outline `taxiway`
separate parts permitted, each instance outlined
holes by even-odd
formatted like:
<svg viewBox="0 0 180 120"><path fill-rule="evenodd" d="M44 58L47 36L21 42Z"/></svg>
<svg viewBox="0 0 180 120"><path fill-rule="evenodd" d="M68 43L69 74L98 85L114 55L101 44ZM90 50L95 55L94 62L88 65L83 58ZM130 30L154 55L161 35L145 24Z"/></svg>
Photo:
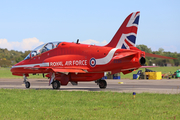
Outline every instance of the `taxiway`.
<svg viewBox="0 0 180 120"><path fill-rule="evenodd" d="M137 80L121 79L119 80L107 79L107 84L108 84L106 89L100 89L98 85L94 82L79 82L78 85L74 86L70 83L66 86L60 86L62 87L58 90L67 91L107 91L126 92L135 92L140 93L144 92L155 93L174 94L176 94L180 93L180 79L172 79L154 80ZM11 89L26 89L23 83L23 79L0 79L0 88ZM49 86L48 83L49 82L48 79L28 79L28 80L31 84L30 90L31 89L52 89L52 86Z"/></svg>

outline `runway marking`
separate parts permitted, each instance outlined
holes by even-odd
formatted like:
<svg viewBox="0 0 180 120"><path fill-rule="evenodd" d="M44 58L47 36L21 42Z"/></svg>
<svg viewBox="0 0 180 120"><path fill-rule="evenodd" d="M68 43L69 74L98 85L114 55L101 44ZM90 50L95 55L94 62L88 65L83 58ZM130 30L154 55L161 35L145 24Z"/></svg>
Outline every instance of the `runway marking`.
<svg viewBox="0 0 180 120"><path fill-rule="evenodd" d="M118 84L123 84L123 82L118 82Z"/></svg>

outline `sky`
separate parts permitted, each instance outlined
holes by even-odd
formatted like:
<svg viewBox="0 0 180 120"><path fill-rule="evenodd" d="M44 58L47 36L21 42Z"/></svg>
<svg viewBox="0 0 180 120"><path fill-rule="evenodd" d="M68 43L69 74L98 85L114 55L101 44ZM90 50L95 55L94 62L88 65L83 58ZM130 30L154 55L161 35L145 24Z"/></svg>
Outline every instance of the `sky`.
<svg viewBox="0 0 180 120"><path fill-rule="evenodd" d="M90 44L94 44L102 46L110 42L110 41L124 20L129 14L133 12L140 11L140 17L138 31L136 39L136 45L142 44L146 45L154 51L156 51L160 48L162 48L167 52L176 52L180 53L180 37L179 39L180 31L180 0L122 0L92 0L90 1L80 0L30 0L1 0L0 3L1 8L0 13L0 48L6 48L9 50L15 50L19 51L32 50L38 46L44 43L56 41L76 42L78 38L81 43Z"/></svg>

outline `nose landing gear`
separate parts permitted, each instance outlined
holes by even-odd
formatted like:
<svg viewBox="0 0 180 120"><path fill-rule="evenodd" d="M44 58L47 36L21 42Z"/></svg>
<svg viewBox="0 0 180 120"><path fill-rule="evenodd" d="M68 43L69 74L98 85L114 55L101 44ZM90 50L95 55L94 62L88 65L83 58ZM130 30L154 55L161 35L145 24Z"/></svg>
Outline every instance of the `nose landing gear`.
<svg viewBox="0 0 180 120"><path fill-rule="evenodd" d="M30 83L31 82L27 81L27 77L24 75L23 74L24 80L25 81L23 81L25 85L26 88L30 88Z"/></svg>
<svg viewBox="0 0 180 120"><path fill-rule="evenodd" d="M30 82L28 81L26 81L25 86L26 88L30 88Z"/></svg>

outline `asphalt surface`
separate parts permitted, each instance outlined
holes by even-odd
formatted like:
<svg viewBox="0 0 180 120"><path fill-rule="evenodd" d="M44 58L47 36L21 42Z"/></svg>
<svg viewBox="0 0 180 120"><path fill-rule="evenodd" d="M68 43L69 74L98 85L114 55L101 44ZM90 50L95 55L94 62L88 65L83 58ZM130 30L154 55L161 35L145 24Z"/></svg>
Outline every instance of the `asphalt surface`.
<svg viewBox="0 0 180 120"><path fill-rule="evenodd" d="M121 79L119 80L107 79L107 88L105 89L100 89L98 85L94 82L79 82L78 85L73 86L70 82L67 86L61 86L59 90L72 91L107 91L126 92L130 93L133 92L141 93L144 92L155 93L174 94L179 94L180 92L180 79L171 79L153 80L137 80ZM26 89L24 84L23 83L23 79L0 79L0 88L11 89ZM49 80L47 79L28 79L31 85L30 89L53 89L51 88L53 87L48 85Z"/></svg>

